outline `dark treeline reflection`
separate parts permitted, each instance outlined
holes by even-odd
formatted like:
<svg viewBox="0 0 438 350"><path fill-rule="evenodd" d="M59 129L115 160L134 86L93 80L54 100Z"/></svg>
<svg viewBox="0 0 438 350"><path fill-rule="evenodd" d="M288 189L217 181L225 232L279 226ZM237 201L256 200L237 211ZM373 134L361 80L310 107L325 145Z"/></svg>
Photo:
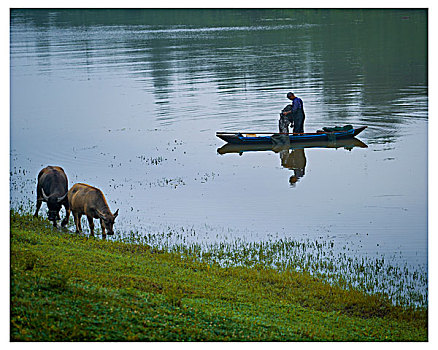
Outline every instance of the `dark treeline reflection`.
<svg viewBox="0 0 438 350"><path fill-rule="evenodd" d="M427 97L427 10L388 9L384 10L358 9L239 10L229 9L88 9L42 9L34 10L12 9L11 14L11 35L16 55L21 51L19 36L36 29L40 34L35 38L36 50L41 52L41 66L50 65L51 60L47 60L47 47L63 45L65 36L69 36L64 48L70 57L76 58L90 72L101 67L129 69L138 80L153 80L156 103L168 104L176 74L180 81L196 90L196 84L204 78L218 85L218 93L251 90L283 90L289 86L298 86L326 106L328 120L350 115L354 109L361 108L362 122L368 122L384 116L393 124L401 121L390 116L404 111L403 100L413 95Z"/></svg>

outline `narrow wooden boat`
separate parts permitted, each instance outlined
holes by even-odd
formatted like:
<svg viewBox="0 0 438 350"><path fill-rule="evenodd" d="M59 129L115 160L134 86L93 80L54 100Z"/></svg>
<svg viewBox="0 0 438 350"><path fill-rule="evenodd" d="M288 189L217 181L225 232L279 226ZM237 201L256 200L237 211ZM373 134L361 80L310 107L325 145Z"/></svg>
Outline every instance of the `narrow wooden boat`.
<svg viewBox="0 0 438 350"><path fill-rule="evenodd" d="M296 142L292 144L287 145L261 144L236 144L228 143L217 149L217 152L222 155L224 154L235 153L242 154L245 152L272 151L277 152L284 150L305 149L310 148L344 148L350 150L355 147L362 148L367 148L368 146L364 143L358 139L353 137L353 138L337 140L335 141L318 141Z"/></svg>
<svg viewBox="0 0 438 350"><path fill-rule="evenodd" d="M284 133L254 132L217 132L216 136L228 143L244 145L245 144L251 145L258 144L270 144L274 145L284 143L284 141L291 143L313 141L333 141L335 140L352 138L356 136L366 128L367 126L357 128L353 128L345 130L333 131L319 131L315 133Z"/></svg>

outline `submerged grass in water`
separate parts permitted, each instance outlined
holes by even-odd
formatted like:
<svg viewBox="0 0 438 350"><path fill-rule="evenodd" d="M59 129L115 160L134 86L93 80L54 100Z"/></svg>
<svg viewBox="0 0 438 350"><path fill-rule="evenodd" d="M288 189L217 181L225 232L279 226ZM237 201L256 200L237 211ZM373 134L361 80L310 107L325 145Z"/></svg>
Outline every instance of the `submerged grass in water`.
<svg viewBox="0 0 438 350"><path fill-rule="evenodd" d="M185 341L189 340L304 341L312 340L379 341L427 341L427 307L396 306L386 297L379 294L369 295L355 288L346 289L335 283L330 284L307 269L305 261L295 266L275 265L274 253L289 252L296 242L279 242L275 251L273 243L222 245L211 246L209 251L198 245L185 246L167 243L166 237L149 237L132 234L122 239L104 241L53 229L47 221L11 212L11 340L18 341L109 341L150 340ZM300 245L300 251L308 251L309 243ZM153 246L146 245L145 240L157 239Z"/></svg>
<svg viewBox="0 0 438 350"><path fill-rule="evenodd" d="M142 234L132 232L120 240L129 243L147 244L154 249L160 249L170 252L175 252L183 256L195 257L201 261L210 264L217 264L223 267L243 266L253 268L273 268L279 271L290 271L307 272L332 284L340 286L345 289L358 289L369 294L383 294L387 297L396 305L419 307L427 307L428 299L428 280L426 267L402 265L394 259L383 256L371 257L354 255L346 253L346 247L338 248L335 242L327 240L296 240L285 238L259 242L247 242L240 240L223 243L185 243L185 237L196 234L193 229L185 232L177 232L169 229L168 233Z"/></svg>

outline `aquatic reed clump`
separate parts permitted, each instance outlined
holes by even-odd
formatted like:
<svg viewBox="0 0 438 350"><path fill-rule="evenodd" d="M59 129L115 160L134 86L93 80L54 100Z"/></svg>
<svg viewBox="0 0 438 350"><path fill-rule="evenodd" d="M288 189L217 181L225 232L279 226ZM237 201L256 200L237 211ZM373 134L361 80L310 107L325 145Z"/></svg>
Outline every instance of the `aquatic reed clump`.
<svg viewBox="0 0 438 350"><path fill-rule="evenodd" d="M273 240L254 242L247 242L241 239L228 242L198 243L181 243L181 233L170 230L166 233L160 233L143 235L139 233L133 234L129 241L148 245L155 249L178 253L184 258L195 257L206 264L217 264L224 267L233 267L241 266L260 269L265 268L274 268L280 271L292 271L305 272L330 283L346 289L357 289L370 294L384 294L396 305L419 307L426 307L428 302L428 288L427 267L411 266L406 263L402 264L394 257L377 256L373 257L349 254L345 245L337 248L337 243L331 240L296 240L288 238L280 238Z"/></svg>

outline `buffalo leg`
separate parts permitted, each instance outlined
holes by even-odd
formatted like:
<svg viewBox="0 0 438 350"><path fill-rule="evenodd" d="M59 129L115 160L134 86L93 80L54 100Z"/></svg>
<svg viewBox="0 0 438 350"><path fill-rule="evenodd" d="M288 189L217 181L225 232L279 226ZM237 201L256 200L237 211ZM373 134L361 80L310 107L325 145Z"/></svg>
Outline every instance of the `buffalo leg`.
<svg viewBox="0 0 438 350"><path fill-rule="evenodd" d="M102 219L100 219L100 221L102 232L102 239L104 239L105 241L106 237L106 232L104 224Z"/></svg>
<svg viewBox="0 0 438 350"><path fill-rule="evenodd" d="M93 217L87 216L88 221L90 230L90 236L94 236L94 226Z"/></svg>
<svg viewBox="0 0 438 350"><path fill-rule="evenodd" d="M62 227L65 227L68 223L68 222L70 215L70 209L68 205L64 204L65 209L66 211L66 215L61 224Z"/></svg>
<svg viewBox="0 0 438 350"><path fill-rule="evenodd" d="M42 200L38 199L37 198L36 210L34 214L35 217L38 217L38 213L42 204Z"/></svg>
<svg viewBox="0 0 438 350"><path fill-rule="evenodd" d="M78 233L82 232L81 223L81 216L83 215L73 212L74 220L76 227L76 233Z"/></svg>

